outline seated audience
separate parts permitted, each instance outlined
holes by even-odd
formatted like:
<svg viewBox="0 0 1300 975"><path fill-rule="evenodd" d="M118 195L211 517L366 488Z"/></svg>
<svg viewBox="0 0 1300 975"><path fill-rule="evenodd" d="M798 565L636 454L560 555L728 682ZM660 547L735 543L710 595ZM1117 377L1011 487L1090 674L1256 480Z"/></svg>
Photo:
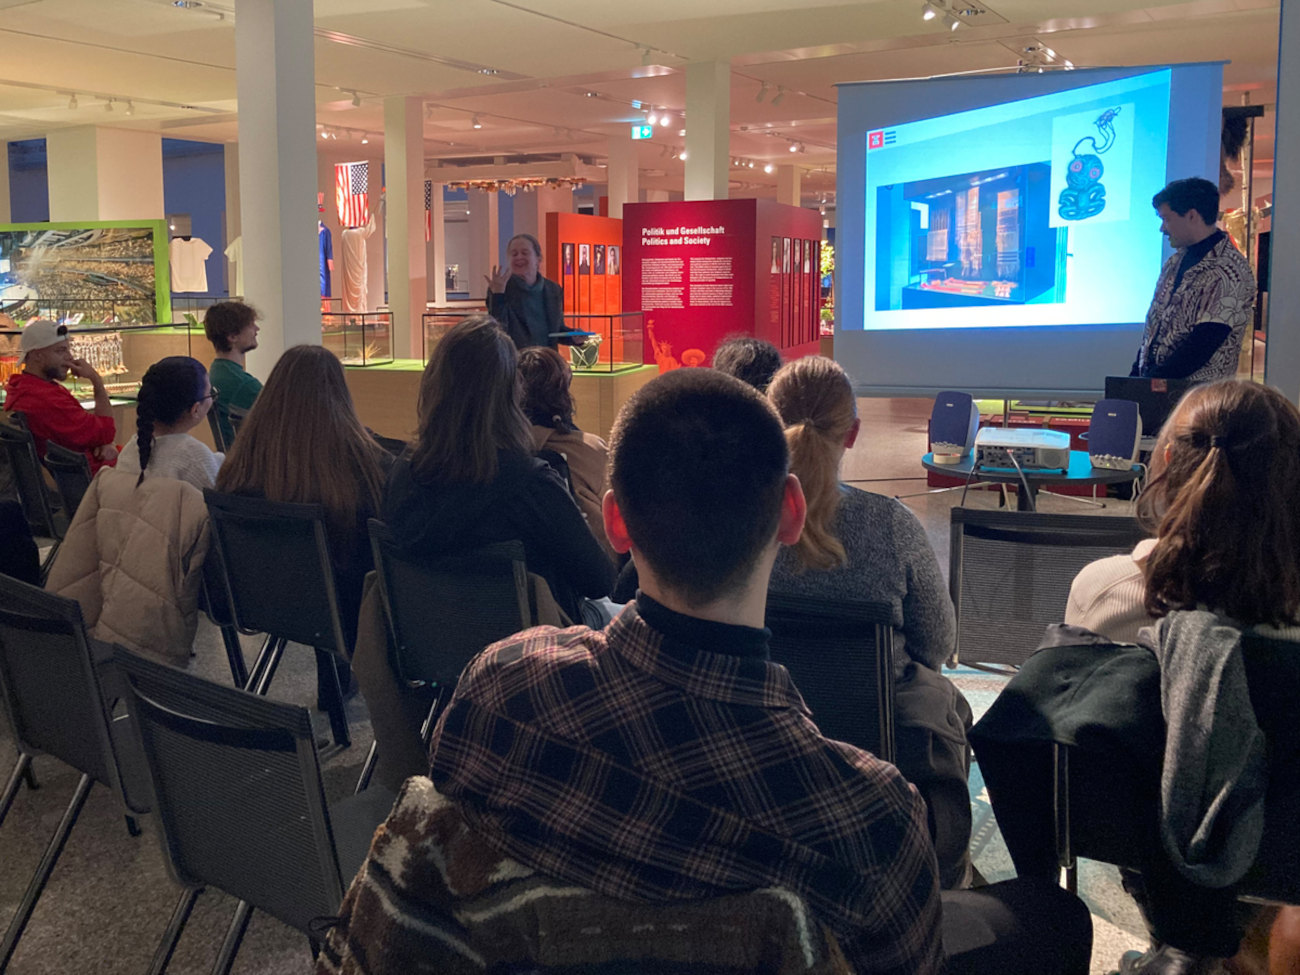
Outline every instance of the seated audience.
<svg viewBox="0 0 1300 975"><path fill-rule="evenodd" d="M116 465L118 470L139 475L139 480L149 477L168 477L185 481L200 489L213 487L224 455L213 451L188 433L205 419L211 407L215 391L209 381L207 371L199 361L187 356L165 357L148 368L142 379L137 399L137 433L123 448Z"/></svg>
<svg viewBox="0 0 1300 975"><path fill-rule="evenodd" d="M67 327L44 319L36 319L23 328L20 347L20 361L24 369L8 378L4 411L24 413L39 454L44 455L46 440L85 453L93 473L115 461L118 452L114 445L115 427L109 394L99 373L86 361L73 358L67 337ZM91 383L94 396L94 409L87 412L62 383L69 373Z"/></svg>
<svg viewBox="0 0 1300 975"><path fill-rule="evenodd" d="M1189 390L1160 433L1153 459L1154 480L1139 500L1139 516L1156 534L1132 553L1098 561L1082 570L1071 589L1067 622L1023 668L971 734L1000 826L1020 875L1055 876L1050 740L1070 743L1071 831L1116 850L1115 860L1141 869L1125 878L1152 930L1153 949L1121 965L1123 973L1210 973L1236 952L1244 929L1233 886L1253 861L1262 818L1264 743L1254 718L1237 647L1239 628L1266 627L1287 638L1300 639L1300 492L1300 411L1277 391L1248 381L1226 380ZM1214 835L1187 843L1184 831L1189 821ZM1181 788L1189 777L1198 788Z"/></svg>
<svg viewBox="0 0 1300 975"><path fill-rule="evenodd" d="M533 433L518 403L517 352L513 342L491 317L477 315L452 327L435 347L420 384L418 441L393 466L384 498L383 517L401 546L418 558L462 553L497 541L520 540L524 546L536 622L566 622L581 618L580 598L605 596L613 581L613 564L592 535L560 475L534 455ZM419 733L428 703L399 684L390 665L383 623L363 608L363 626L355 661L358 683L371 713L378 754L375 779L395 791L407 776L428 772L427 753Z"/></svg>
<svg viewBox="0 0 1300 975"><path fill-rule="evenodd" d="M216 408L218 424L227 445L233 444L234 432L228 418L228 410L232 407L244 410L251 409L262 388L261 382L245 370L246 354L256 348L259 329L256 310L241 301L222 301L209 306L204 316L204 332L216 352L210 371L211 381L218 391L214 404Z"/></svg>
<svg viewBox="0 0 1300 975"><path fill-rule="evenodd" d="M761 392L765 392L774 375L782 367L780 353L776 346L764 340L749 336L736 336L726 340L716 348L711 368L740 379Z"/></svg>
<svg viewBox="0 0 1300 975"><path fill-rule="evenodd" d="M948 971L1087 971L1088 922L1082 905L1050 884L1033 884L1016 903L991 888L940 895L922 801L894 767L818 731L785 669L768 661L764 621L768 578L780 545L797 541L805 514L799 480L788 473L788 452L779 421L755 390L714 370L682 369L659 377L632 396L616 420L604 514L607 537L640 565L641 592L606 630L534 628L488 648L467 667L435 732L429 777L439 794L453 803L468 835L462 844L454 823L415 809L429 786L413 779L381 837L400 834L402 847L382 856L400 903L366 896L380 878L374 866L359 873L317 971L372 971L424 954L390 956L365 923L415 907L409 917L426 918L446 909L434 885L408 884L430 859L448 886L472 894L450 862L475 840L552 882L594 890L611 902L642 902L649 921L661 907L776 887L808 905L823 937L831 931L844 958L835 970L914 975L940 971L946 951L979 945L983 966L950 966ZM1036 930L1022 921L1024 909L1051 899L1058 929ZM444 943L428 936L424 948L451 957ZM1009 956L998 942L1009 936L1019 943Z"/></svg>
<svg viewBox="0 0 1300 975"><path fill-rule="evenodd" d="M390 456L367 434L355 410L342 365L334 355L319 345L298 345L287 350L277 362L218 474L216 489L226 493L254 495L275 502L320 504L324 507L343 631L350 644L354 642L364 577L374 566L366 522L378 513L384 477ZM350 678L345 673L340 680L346 690Z"/></svg>
<svg viewBox="0 0 1300 975"><path fill-rule="evenodd" d="M545 450L561 454L567 465L574 498L594 536L612 557L605 538L601 513L601 499L604 493L607 446L599 436L578 430L573 419L574 403L570 390L572 370L559 353L550 347L532 346L519 352L519 373L521 380L521 407L531 425L534 444L538 452Z"/></svg>
<svg viewBox="0 0 1300 975"><path fill-rule="evenodd" d="M956 629L954 608L932 547L918 519L901 502L842 484L838 470L846 450L854 445L860 428L851 381L840 365L819 355L787 363L773 378L767 394L784 424L793 473L799 477L807 499L808 517L799 542L780 551L771 576L772 592L888 604L896 637L896 722L897 766L926 800L944 888L962 886L968 878L971 817L968 787L969 755L966 737L972 714L962 694L938 672L953 651Z"/></svg>

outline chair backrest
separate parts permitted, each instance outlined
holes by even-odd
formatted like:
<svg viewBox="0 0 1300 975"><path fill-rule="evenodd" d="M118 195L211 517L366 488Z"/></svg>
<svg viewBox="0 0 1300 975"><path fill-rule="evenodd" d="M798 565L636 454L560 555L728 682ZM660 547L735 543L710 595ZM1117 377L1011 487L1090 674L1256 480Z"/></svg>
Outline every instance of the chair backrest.
<svg viewBox="0 0 1300 975"><path fill-rule="evenodd" d="M48 754L115 791L134 811L148 811L144 796L125 797L122 772L112 733L109 709L79 607L76 601L62 598L8 576L0 575L0 710L6 714L19 750L29 755Z"/></svg>
<svg viewBox="0 0 1300 975"><path fill-rule="evenodd" d="M523 545L518 541L501 542L455 556L418 558L400 550L390 530L382 522L372 519L369 528L382 600L396 651L397 675L406 682L439 685L454 684L466 664L486 646L528 627L531 619Z"/></svg>
<svg viewBox="0 0 1300 975"><path fill-rule="evenodd" d="M826 737L853 744L887 761L894 761L893 680L893 635L890 606L883 604L845 601L768 593L766 624L773 634L768 648L772 660L786 667L813 714L813 719Z"/></svg>
<svg viewBox="0 0 1300 975"><path fill-rule="evenodd" d="M1101 558L1128 552L1147 535L1132 516L1046 514L1034 512L994 511L956 507L952 509L949 584L957 618L957 657L964 663L1019 665L1039 646L1046 625L1063 621L1072 580L1084 566Z"/></svg>
<svg viewBox="0 0 1300 975"><path fill-rule="evenodd" d="M154 806L166 858L176 881L187 886L211 885L306 933L313 918L336 913L343 891L308 710L208 681L115 647L115 658L129 685L128 707L148 761Z"/></svg>
<svg viewBox="0 0 1300 975"><path fill-rule="evenodd" d="M16 411L5 414L7 422L0 420L0 441L6 453L24 514L35 535L62 539L66 523L55 518L50 506L34 438L22 413Z"/></svg>
<svg viewBox="0 0 1300 975"><path fill-rule="evenodd" d="M66 517L70 523L90 485L92 477L88 460L83 452L73 450L51 442L47 442L44 463L54 479L61 499Z"/></svg>
<svg viewBox="0 0 1300 975"><path fill-rule="evenodd" d="M214 443L214 447L216 451L224 453L228 451L229 445L224 434L220 420L225 408L214 401L207 415L210 430Z"/></svg>
<svg viewBox="0 0 1300 975"><path fill-rule="evenodd" d="M1264 835L1255 865L1242 883L1242 892L1265 899L1300 905L1300 775L1300 726L1295 719L1295 703L1300 693L1300 642L1272 637L1249 629L1242 636L1242 656L1255 715L1267 741L1270 782L1266 804Z"/></svg>
<svg viewBox="0 0 1300 975"><path fill-rule="evenodd" d="M226 411L228 420L232 433L231 442L237 436L242 424L249 414L249 410L231 405L226 407Z"/></svg>
<svg viewBox="0 0 1300 975"><path fill-rule="evenodd" d="M209 489L203 491L212 522L212 531L231 611L237 626L247 632L263 632L313 647L344 653L349 651L341 623L322 505L278 503L256 498L226 494Z"/></svg>

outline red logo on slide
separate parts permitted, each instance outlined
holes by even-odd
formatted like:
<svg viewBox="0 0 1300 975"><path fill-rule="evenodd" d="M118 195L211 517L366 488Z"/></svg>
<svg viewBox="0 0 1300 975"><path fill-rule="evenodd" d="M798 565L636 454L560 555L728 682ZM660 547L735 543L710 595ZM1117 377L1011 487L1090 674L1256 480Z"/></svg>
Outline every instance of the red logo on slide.
<svg viewBox="0 0 1300 975"><path fill-rule="evenodd" d="M878 130L869 133L868 140L868 150L882 148L884 144L884 130Z"/></svg>

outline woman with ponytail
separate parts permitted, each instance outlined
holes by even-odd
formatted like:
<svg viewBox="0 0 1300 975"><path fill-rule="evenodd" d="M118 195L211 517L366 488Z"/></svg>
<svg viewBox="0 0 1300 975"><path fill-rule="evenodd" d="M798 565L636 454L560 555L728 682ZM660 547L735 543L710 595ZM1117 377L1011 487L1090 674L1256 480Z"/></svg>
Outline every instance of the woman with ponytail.
<svg viewBox="0 0 1300 975"><path fill-rule="evenodd" d="M1018 874L1057 877L1052 742L1069 744L1070 837L1083 853L1100 850L1124 868L1124 887L1137 899L1152 938L1149 951L1125 955L1118 969L1124 975L1216 975L1238 950L1249 915L1236 902L1236 883L1253 863L1267 818L1265 740L1255 720L1240 651L1240 632L1256 627L1271 637L1300 642L1300 411L1279 392L1246 380L1226 380L1190 389L1160 432L1153 455L1153 480L1138 502L1138 517L1155 535L1127 553L1085 566L1072 584L1064 627L1049 627L1042 648L1028 660L970 734L997 819Z"/></svg>
<svg viewBox="0 0 1300 975"><path fill-rule="evenodd" d="M855 396L847 373L834 361L817 355L790 362L775 374L766 394L785 425L791 468L802 484L807 504L805 527L798 544L780 550L770 581L770 592L889 605L895 634L895 764L926 800L931 834L935 844L942 886L952 889L969 882L971 816L968 790L969 752L965 735L971 720L970 707L957 689L938 672L953 650L956 616L934 552L917 518L898 501L844 485L838 478L843 454L855 443L859 430Z"/></svg>
<svg viewBox="0 0 1300 975"><path fill-rule="evenodd" d="M198 360L185 356L171 356L154 363L143 376L137 400L137 433L124 448L119 458L117 470L137 474L137 485L147 477L168 477L188 482L201 490L213 486L224 455L215 453L188 433L202 422L211 408L215 392L210 383L206 369Z"/></svg>

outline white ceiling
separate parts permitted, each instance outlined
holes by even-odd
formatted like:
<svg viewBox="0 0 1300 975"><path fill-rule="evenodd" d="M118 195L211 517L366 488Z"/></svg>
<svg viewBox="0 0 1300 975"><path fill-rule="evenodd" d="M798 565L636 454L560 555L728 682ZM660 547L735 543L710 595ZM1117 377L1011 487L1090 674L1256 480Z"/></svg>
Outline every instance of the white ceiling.
<svg viewBox="0 0 1300 975"><path fill-rule="evenodd" d="M735 195L771 194L776 178L762 173L764 162L801 167L806 200L834 190L836 83L1012 68L1028 45L1045 45L1080 67L1225 59L1225 105L1248 99L1270 109L1257 131L1256 175L1271 179L1279 0L1149 0L1144 5L1111 0L960 0L960 30L920 18L921 0L827 0L811 6L792 0L405 0L315 0L317 121L342 132L325 150L355 152L364 132L376 154L382 144L383 98L414 95L426 100L426 156L443 164L470 158L568 153L601 159L611 138L627 138L628 124L643 118L633 101L683 112L687 61L729 59L732 65L731 154L747 163L733 170ZM180 138L233 142L237 137L234 31L237 0L214 0L186 10L167 0L0 0L0 140L31 138L64 126L95 124L144 128ZM681 188L683 164L669 155L684 145L677 119L639 147L643 186ZM789 153L791 139L803 144L804 152Z"/></svg>

